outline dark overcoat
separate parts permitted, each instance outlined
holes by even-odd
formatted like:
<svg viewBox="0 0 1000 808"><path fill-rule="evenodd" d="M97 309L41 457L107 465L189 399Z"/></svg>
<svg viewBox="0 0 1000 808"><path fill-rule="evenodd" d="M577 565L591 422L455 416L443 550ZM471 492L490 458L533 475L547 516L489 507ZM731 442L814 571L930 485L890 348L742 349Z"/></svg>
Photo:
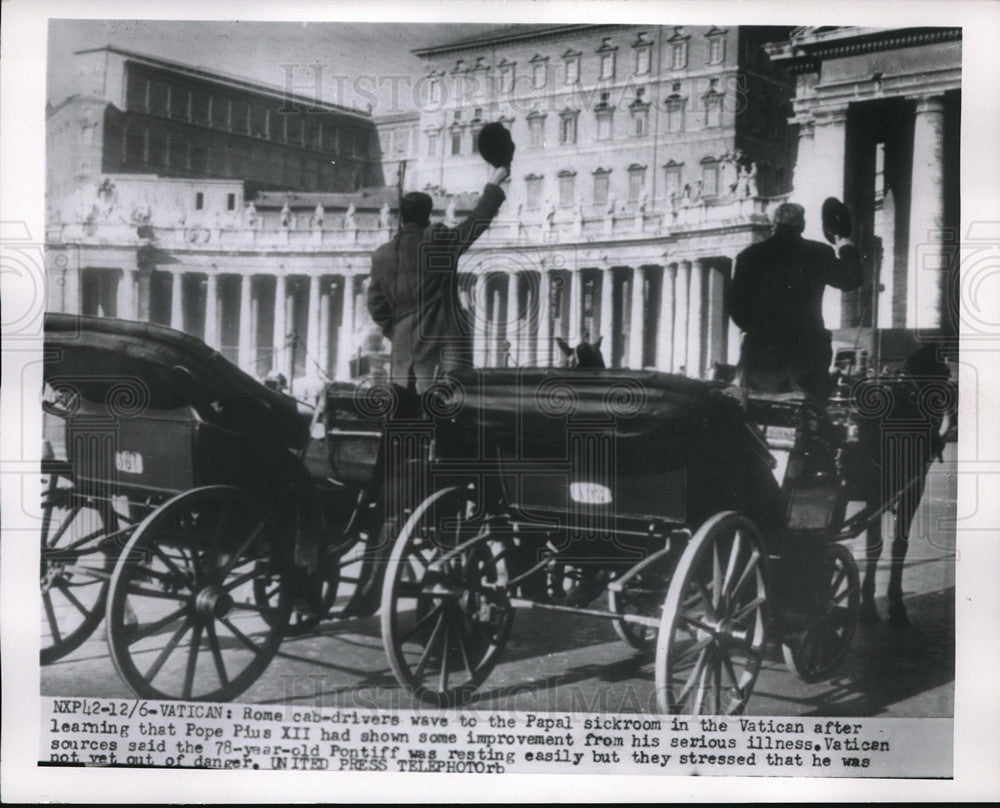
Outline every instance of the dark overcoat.
<svg viewBox="0 0 1000 808"><path fill-rule="evenodd" d="M439 373L472 364L472 314L463 311L459 300L457 271L459 258L488 227L506 198L499 185L487 184L471 215L453 229L436 223L425 228L413 223L405 224L396 238L375 250L367 296L368 309L374 321L392 342L391 376L392 382L406 388L413 379L418 393L423 393Z"/></svg>
<svg viewBox="0 0 1000 808"><path fill-rule="evenodd" d="M786 389L793 389L823 397L829 382L829 366L831 358L831 334L825 328L822 315L822 300L826 285L845 291L858 288L862 282L862 269L858 249L850 244L843 245L838 253L827 244L803 239L800 234L779 229L771 238L747 248L737 256L731 291L731 318L744 333L740 364L746 386L768 392L782 392Z"/></svg>

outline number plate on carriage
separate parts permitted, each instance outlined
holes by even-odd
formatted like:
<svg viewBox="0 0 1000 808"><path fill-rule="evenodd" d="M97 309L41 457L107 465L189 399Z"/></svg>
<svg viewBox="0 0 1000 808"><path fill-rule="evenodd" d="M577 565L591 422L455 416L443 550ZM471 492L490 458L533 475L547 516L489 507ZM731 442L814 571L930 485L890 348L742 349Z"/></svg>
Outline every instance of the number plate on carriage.
<svg viewBox="0 0 1000 808"><path fill-rule="evenodd" d="M792 427L767 425L765 434L768 442L772 441L793 444L796 437L796 427Z"/></svg>
<svg viewBox="0 0 1000 808"><path fill-rule="evenodd" d="M139 452L121 451L115 452L115 463L117 471L133 474L142 474L144 470L143 461L143 457Z"/></svg>
<svg viewBox="0 0 1000 808"><path fill-rule="evenodd" d="M570 484L570 495L574 501L581 503L601 505L608 504L612 501L612 496L610 488L601 484L589 482L575 482Z"/></svg>

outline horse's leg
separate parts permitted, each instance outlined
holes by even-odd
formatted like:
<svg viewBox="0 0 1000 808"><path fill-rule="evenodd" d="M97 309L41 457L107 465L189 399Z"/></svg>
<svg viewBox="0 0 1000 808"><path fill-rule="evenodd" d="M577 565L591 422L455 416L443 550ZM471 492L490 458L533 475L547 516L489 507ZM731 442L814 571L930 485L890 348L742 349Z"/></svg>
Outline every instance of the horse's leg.
<svg viewBox="0 0 1000 808"><path fill-rule="evenodd" d="M890 574L887 594L889 623L899 626L908 626L909 621L903 599L902 580L903 568L908 549L908 539L911 526L924 491L928 462L922 462L919 469L913 469L917 473L912 485L901 497L897 505L891 552Z"/></svg>
<svg viewBox="0 0 1000 808"><path fill-rule="evenodd" d="M882 517L881 512L877 517L872 519L868 524L866 532L866 558L864 575L861 594L861 604L859 618L863 623L879 623L880 619L874 600L876 571L878 562L881 556L883 547L882 530Z"/></svg>

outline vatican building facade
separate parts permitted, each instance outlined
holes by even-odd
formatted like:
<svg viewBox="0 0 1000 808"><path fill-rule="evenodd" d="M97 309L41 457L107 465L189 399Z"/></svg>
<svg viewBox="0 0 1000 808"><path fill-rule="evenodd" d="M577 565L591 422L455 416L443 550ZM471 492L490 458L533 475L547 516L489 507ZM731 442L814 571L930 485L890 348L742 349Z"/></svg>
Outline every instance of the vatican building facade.
<svg viewBox="0 0 1000 808"><path fill-rule="evenodd" d="M818 236L819 206L828 195L847 201L870 278L858 293L827 292L823 314L834 331L952 332L947 233L957 227L961 41L958 30L620 25L497 26L488 36L449 40L416 51L424 70L413 78L414 108L390 113L326 104L247 80L109 47L74 53L80 91L48 110L46 256L50 310L157 322L195 335L259 378L278 370L291 381L355 378L371 365L360 360L390 351L367 315L365 295L372 251L395 235L399 193L419 189L435 198L434 218L451 224L469 213L489 173L475 139L485 122L501 121L518 145L500 214L459 265L462 293L475 325L475 361L480 366L561 364L555 340L597 342L611 367L650 368L702 378L738 360L740 334L729 319L729 286L737 253L768 235L773 208L787 199L806 205L808 235Z"/></svg>

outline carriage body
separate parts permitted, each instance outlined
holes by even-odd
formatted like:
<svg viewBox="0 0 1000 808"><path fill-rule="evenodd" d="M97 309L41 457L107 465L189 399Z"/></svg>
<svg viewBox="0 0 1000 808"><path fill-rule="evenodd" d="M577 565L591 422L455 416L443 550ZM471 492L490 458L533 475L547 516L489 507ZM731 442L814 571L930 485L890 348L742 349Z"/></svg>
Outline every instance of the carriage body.
<svg viewBox="0 0 1000 808"><path fill-rule="evenodd" d="M762 525L777 526L779 504L767 450L747 423L738 402L712 385L669 374L641 371L524 368L484 370L455 375L443 386L437 406L434 473L449 474L451 467L493 468L493 479L518 521L547 523L568 534L588 539L605 538L604 544L614 548L616 537L663 535L679 527L695 525L719 510L735 509L752 514Z"/></svg>
<svg viewBox="0 0 1000 808"><path fill-rule="evenodd" d="M138 696L224 701L241 693L259 677L278 648L300 593L313 590L297 578L299 569L322 561L318 486L304 463L311 414L290 398L263 386L196 338L152 324L52 314L46 316L45 406L49 443L41 469L45 478L42 527L43 662L53 661L81 644L104 617L111 654L118 671ZM53 602L61 594L69 605Z"/></svg>

